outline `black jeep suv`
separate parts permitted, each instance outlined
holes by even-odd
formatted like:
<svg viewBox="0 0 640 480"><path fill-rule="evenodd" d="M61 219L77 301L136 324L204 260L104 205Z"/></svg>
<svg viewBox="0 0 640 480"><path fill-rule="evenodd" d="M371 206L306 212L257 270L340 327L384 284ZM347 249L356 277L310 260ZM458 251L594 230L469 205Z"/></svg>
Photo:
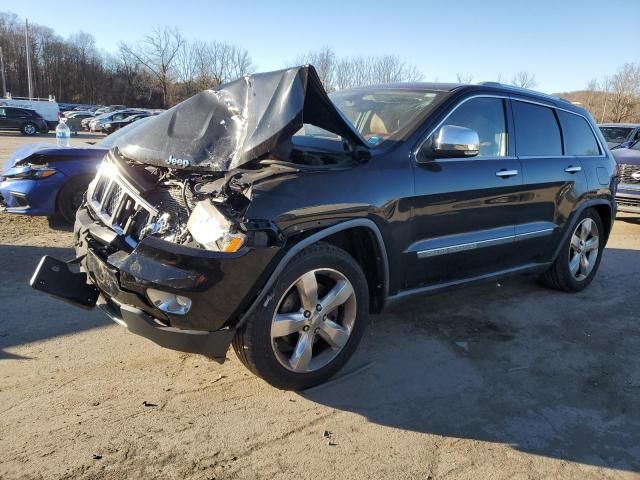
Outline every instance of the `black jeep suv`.
<svg viewBox="0 0 640 480"><path fill-rule="evenodd" d="M569 292L581 291L594 279L615 215L615 162L591 117L582 109L557 98L494 83L475 85L414 83L373 86L326 94L312 66L250 76L197 95L160 115L121 130L76 216L75 235L77 258L66 263L45 256L31 280L33 287L84 307L100 306L113 320L163 346L223 360L231 343L242 362L253 372L279 388L302 389L326 380L345 364L359 342L370 312L379 313L388 302L412 295L519 273L537 273L548 286Z"/></svg>

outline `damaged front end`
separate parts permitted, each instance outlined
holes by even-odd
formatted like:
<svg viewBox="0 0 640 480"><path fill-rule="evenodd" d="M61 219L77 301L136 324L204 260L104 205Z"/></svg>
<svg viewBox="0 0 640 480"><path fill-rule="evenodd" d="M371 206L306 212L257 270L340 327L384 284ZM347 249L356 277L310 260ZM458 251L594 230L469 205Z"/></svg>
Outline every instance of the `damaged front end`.
<svg viewBox="0 0 640 480"><path fill-rule="evenodd" d="M285 238L271 218L247 218L253 187L268 178L299 175L311 167L297 162L290 138L307 123L336 134L345 141L342 154L357 160L367 148L363 139L327 97L312 66L292 69L247 77L212 91L203 92L160 115L126 128L117 138L88 189L85 205L78 211L74 229L79 273L68 264L45 256L32 280L32 287L84 307L98 306L117 322L163 346L223 359L239 320L252 305L283 253Z"/></svg>

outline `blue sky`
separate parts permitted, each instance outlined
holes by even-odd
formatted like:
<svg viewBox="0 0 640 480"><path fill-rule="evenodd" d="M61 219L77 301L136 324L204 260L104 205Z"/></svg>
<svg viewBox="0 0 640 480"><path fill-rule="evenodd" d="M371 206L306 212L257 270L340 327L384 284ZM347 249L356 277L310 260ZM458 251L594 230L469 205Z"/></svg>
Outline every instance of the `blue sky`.
<svg viewBox="0 0 640 480"><path fill-rule="evenodd" d="M9 10L34 22L48 26L64 37L81 30L94 34L99 48L115 52L119 41L134 42L155 26L167 25L179 27L185 36L192 39L227 41L246 48L260 71L281 68L300 53L328 44L340 55L398 54L424 72L425 80L454 81L457 72L472 74L474 81L496 80L500 74L505 82L521 69L535 73L539 90L551 93L584 88L590 79L611 74L624 62L640 62L639 36L640 0L572 0L500 1L485 0L427 1L296 0L267 1L241 0L194 1L186 0L110 0L106 2L48 2L23 0L0 6L0 10Z"/></svg>

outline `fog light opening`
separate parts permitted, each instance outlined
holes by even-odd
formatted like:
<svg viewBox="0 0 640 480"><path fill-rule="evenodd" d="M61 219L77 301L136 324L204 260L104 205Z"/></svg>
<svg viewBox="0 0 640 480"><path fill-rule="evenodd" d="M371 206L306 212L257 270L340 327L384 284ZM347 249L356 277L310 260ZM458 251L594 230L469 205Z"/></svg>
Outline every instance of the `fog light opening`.
<svg viewBox="0 0 640 480"><path fill-rule="evenodd" d="M177 315L184 315L189 312L192 305L192 302L190 298L184 296L149 288L151 289L147 289L147 295L150 300L155 306L157 308L166 313Z"/></svg>

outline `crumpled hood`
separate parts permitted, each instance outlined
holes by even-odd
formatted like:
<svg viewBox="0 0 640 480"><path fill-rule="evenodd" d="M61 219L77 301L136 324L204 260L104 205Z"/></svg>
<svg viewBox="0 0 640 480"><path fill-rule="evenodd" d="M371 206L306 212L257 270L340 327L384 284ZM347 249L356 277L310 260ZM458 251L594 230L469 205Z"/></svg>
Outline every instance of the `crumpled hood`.
<svg viewBox="0 0 640 480"><path fill-rule="evenodd" d="M134 124L114 143L114 147L126 158L141 163L176 168L205 171L230 171L271 151L289 139L302 127L303 123L311 124L340 135L354 145L367 148L367 144L347 119L333 104L324 90L313 66L302 66L279 71L251 75L221 86L218 91L206 90L139 125Z"/></svg>

